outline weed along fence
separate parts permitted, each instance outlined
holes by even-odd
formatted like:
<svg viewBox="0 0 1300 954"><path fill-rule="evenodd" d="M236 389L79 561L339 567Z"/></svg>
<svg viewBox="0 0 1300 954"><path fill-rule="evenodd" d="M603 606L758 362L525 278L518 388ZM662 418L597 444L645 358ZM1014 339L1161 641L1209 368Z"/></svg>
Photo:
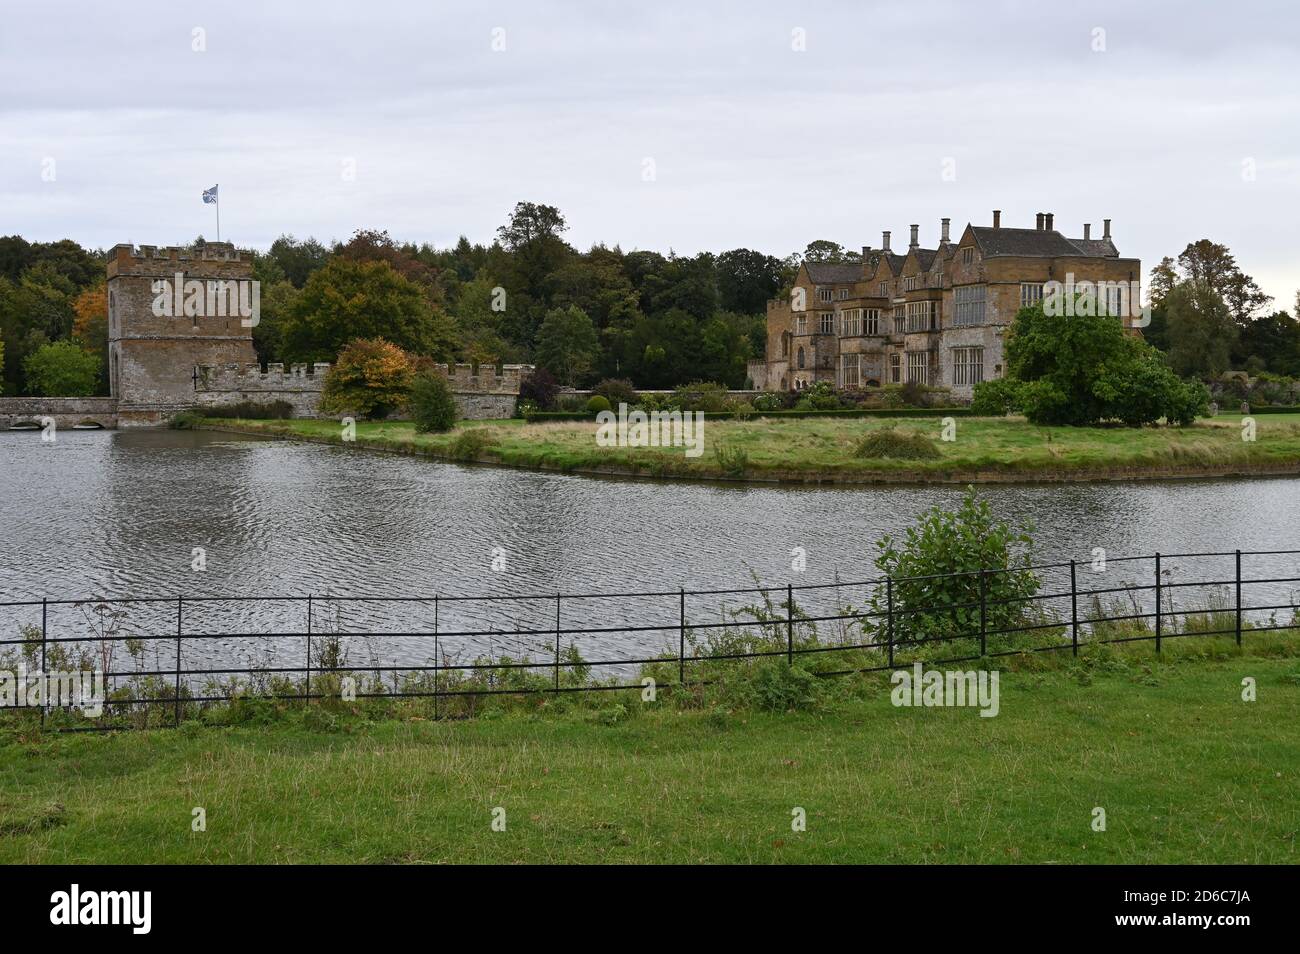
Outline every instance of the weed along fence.
<svg viewBox="0 0 1300 954"><path fill-rule="evenodd" d="M687 692L760 668L797 668L821 677L1039 653L1078 653L1106 644L1151 643L1154 653L1187 636L1242 643L1297 626L1300 550L1166 554L996 568L938 575L706 590L470 596L440 595L401 597L338 595L217 597L181 596L84 600L27 600L0 603L0 679L8 678L4 715L62 729L166 725L236 706L323 701L422 700L433 718L471 715L493 695L545 699L572 693L644 690ZM99 678L101 706L75 691L95 682Z"/></svg>

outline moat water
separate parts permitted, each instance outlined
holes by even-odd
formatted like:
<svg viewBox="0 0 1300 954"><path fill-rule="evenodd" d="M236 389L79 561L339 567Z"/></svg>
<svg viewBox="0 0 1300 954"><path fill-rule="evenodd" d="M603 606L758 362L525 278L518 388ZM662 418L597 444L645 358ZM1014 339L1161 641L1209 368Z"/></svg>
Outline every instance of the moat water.
<svg viewBox="0 0 1300 954"><path fill-rule="evenodd" d="M828 489L603 479L450 464L308 444L169 430L62 431L54 443L42 443L37 432L0 432L0 601L144 597L170 598L173 602L133 606L122 626L138 634L175 634L175 596L297 596L402 597L692 590L869 579L877 539L901 531L930 506L955 504L963 490L953 486ZM1211 551L1300 549L1300 479L1272 479L997 486L981 490L1000 518L1034 523L1038 560L1090 562L1098 546L1110 556ZM186 662L245 660L290 649L242 634L302 631L303 603L194 603L183 609ZM432 631L433 605L348 601L316 604L316 631ZM509 604L441 603L440 630L542 629L554 626L554 597ZM680 610L676 596L617 601L563 600L564 627L676 624ZM610 632L578 640L587 658L611 658L676 644L677 633ZM367 659L413 661L432 656L425 640L391 636L353 648ZM550 653L545 636L466 638L460 652ZM1170 560L1175 579L1231 577L1231 560ZM691 620L718 619L753 596L690 597ZM1246 576L1300 576L1300 557L1278 556L1249 559ZM84 634L87 607L50 607L50 631ZM13 638L20 622L39 622L40 606L0 609L0 638ZM1292 584L1255 587L1246 602L1293 603ZM1149 577L1150 564L1113 565L1107 585ZM793 549L806 551L807 572L791 573ZM824 595L861 603L862 590ZM203 550L206 569L194 570L195 547Z"/></svg>

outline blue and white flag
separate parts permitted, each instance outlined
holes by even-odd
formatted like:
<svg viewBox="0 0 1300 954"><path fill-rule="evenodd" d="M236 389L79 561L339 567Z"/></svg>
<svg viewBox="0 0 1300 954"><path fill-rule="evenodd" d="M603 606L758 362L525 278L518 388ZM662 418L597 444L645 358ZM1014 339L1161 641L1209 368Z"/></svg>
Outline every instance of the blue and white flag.
<svg viewBox="0 0 1300 954"><path fill-rule="evenodd" d="M218 201L218 186L214 185L211 189L205 190L202 194L202 199L205 204L216 204Z"/></svg>

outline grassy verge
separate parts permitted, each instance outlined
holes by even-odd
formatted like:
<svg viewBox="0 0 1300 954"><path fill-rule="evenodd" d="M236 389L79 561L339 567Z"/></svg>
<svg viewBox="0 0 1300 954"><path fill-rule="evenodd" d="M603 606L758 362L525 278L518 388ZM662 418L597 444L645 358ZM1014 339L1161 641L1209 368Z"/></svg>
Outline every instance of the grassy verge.
<svg viewBox="0 0 1300 954"><path fill-rule="evenodd" d="M419 434L406 422L359 422L354 446L366 448L535 469L634 476L828 483L1049 481L1300 474L1300 414L1263 415L1256 422L1256 441L1243 441L1240 417L1224 416L1185 428L1041 428L1018 419L956 418L954 441L941 440L941 420L886 421L826 419L706 421L703 455L687 459L682 448L602 448L595 443L595 423L462 422L449 434ZM210 427L343 444L341 429L337 422L309 420L268 421L208 420ZM860 456L864 437L882 429L893 429L910 438L917 434L932 441L936 454L930 460Z"/></svg>
<svg viewBox="0 0 1300 954"><path fill-rule="evenodd" d="M515 710L466 721L436 722L417 716L323 720L298 705L261 724L57 736L20 729L0 733L0 862L1062 862L1295 862L1300 813L1300 732L1293 717L1300 706L1300 666L1295 658L1184 652L1157 662L1147 651L1101 650L1039 669L1002 673L1000 715L982 719L975 709L895 708L881 677L846 677L830 704L804 712L675 708L628 693L583 705L557 700L553 711ZM1258 701L1242 702L1241 680L1257 680ZM807 812L807 831L791 831L791 811ZM207 831L190 828L194 808L206 810ZM1104 833L1090 827L1097 806L1107 813ZM506 831L491 829L496 807L505 808Z"/></svg>

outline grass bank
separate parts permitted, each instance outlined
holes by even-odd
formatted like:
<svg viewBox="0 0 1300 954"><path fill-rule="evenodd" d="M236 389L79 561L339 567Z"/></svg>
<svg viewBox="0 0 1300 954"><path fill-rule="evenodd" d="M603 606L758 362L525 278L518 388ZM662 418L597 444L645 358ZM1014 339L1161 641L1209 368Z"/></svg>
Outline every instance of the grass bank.
<svg viewBox="0 0 1300 954"><path fill-rule="evenodd" d="M941 420L794 419L709 420L705 425L704 454L689 459L680 447L617 448L596 446L594 422L527 423L519 421L462 422L449 434L420 434L407 422L363 422L356 425L356 447L545 470L616 475L809 483L988 482L1151 479L1300 474L1300 413L1259 416L1255 442L1243 441L1240 417L1226 415L1185 428L1043 428L1018 419L956 418L954 441L941 440ZM341 426L336 422L307 420L258 421L209 419L207 427L342 444ZM860 456L859 448L867 434L886 428L932 439L936 455L927 460Z"/></svg>
<svg viewBox="0 0 1300 954"><path fill-rule="evenodd" d="M694 710L640 703L638 695L600 701L595 711L557 700L555 711L513 711L456 723L404 717L321 720L299 705L257 724L98 734L43 735L30 729L0 731L0 863L283 862L510 862L1295 863L1300 811L1300 665L1295 657L1245 657L1226 650L1215 656L1154 658L1108 650L1041 671L1003 672L999 715L981 719L976 709L894 708L883 677L849 677L852 687L827 708L805 712ZM1258 701L1242 702L1241 681L1257 680ZM790 830L794 808L806 811L807 831ZM206 811L206 832L192 831L193 809ZM492 830L493 809L505 809L506 831ZM1106 831L1090 827L1097 807L1106 812Z"/></svg>

